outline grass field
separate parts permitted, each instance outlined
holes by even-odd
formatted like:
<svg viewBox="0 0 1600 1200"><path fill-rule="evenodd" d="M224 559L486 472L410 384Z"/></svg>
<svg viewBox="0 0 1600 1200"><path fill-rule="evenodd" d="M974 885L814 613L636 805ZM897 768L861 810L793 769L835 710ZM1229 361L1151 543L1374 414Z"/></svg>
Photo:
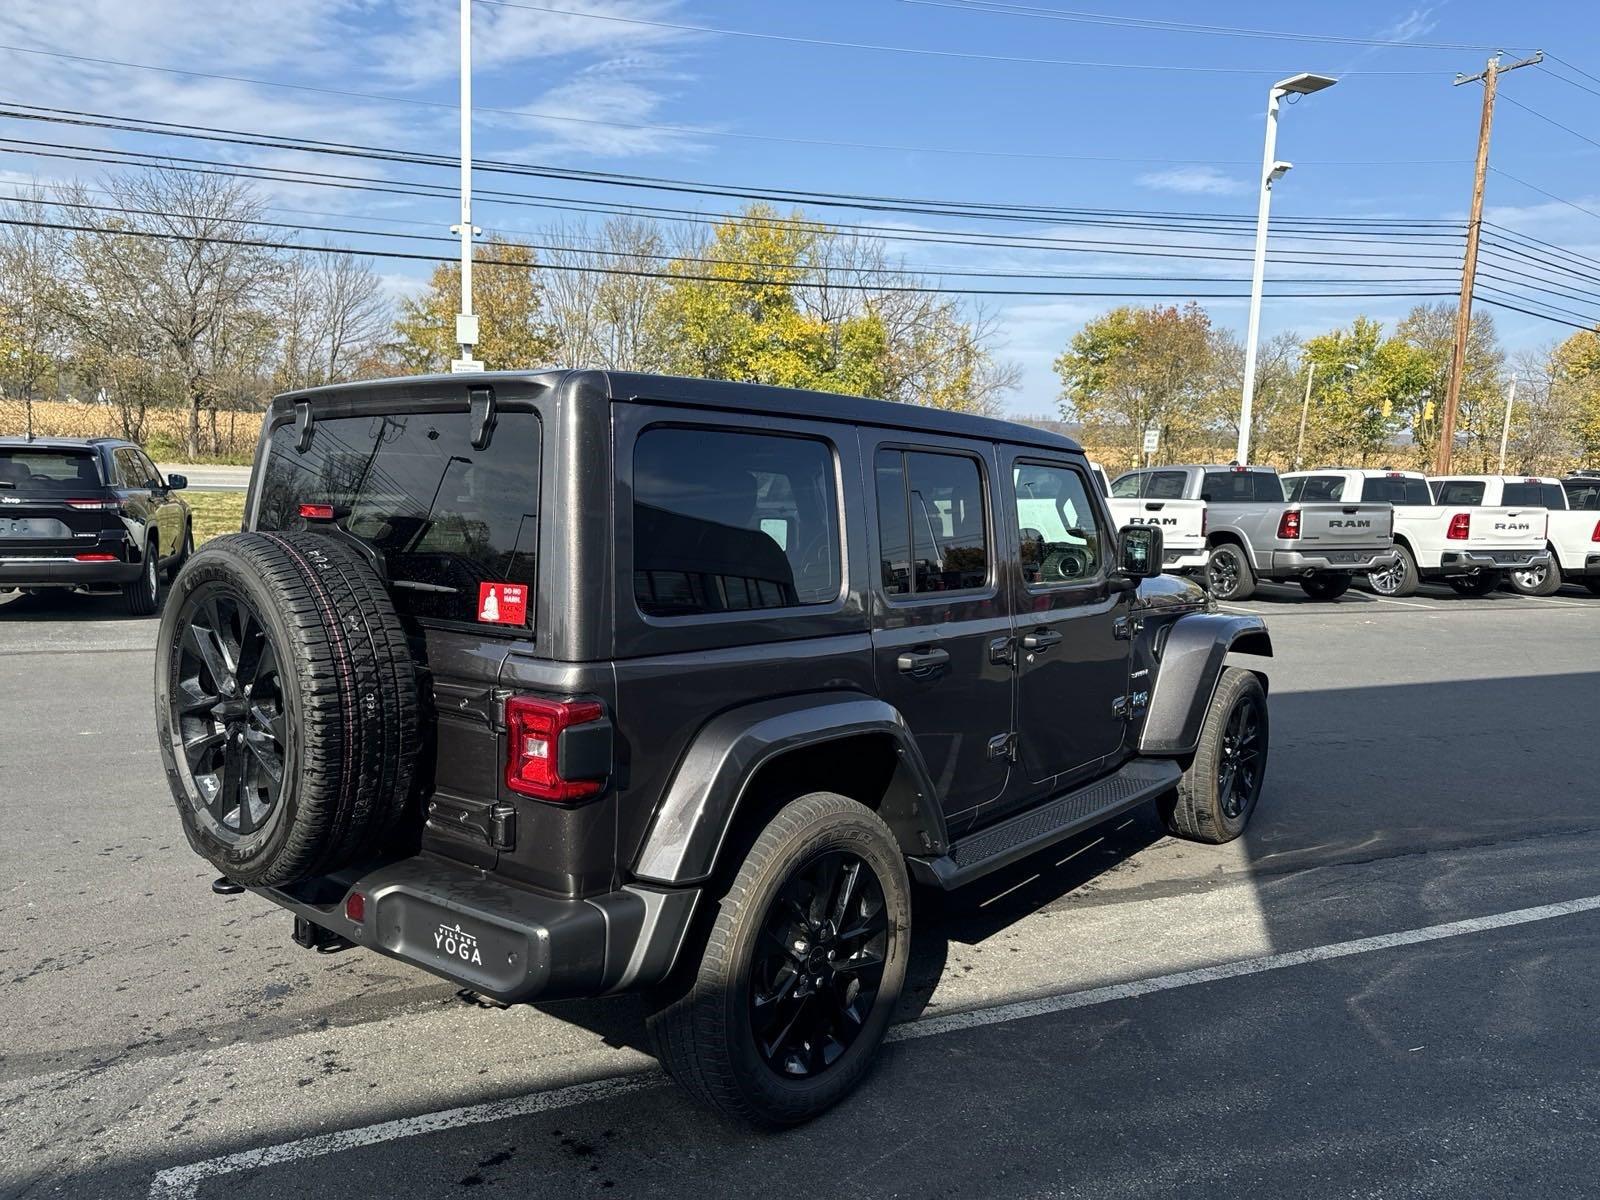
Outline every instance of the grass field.
<svg viewBox="0 0 1600 1200"><path fill-rule="evenodd" d="M245 493L229 491L201 492L189 492L183 496L191 510L196 547L221 534L239 532L244 510Z"/></svg>

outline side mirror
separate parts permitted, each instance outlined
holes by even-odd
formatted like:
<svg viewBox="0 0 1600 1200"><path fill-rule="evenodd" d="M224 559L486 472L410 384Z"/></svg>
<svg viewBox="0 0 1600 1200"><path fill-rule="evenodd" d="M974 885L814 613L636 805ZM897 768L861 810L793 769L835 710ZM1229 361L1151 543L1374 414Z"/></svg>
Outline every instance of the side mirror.
<svg viewBox="0 0 1600 1200"><path fill-rule="evenodd" d="M187 477L181 474L169 474L167 478L167 488L170 490L180 490L188 487L188 482Z"/></svg>
<svg viewBox="0 0 1600 1200"><path fill-rule="evenodd" d="M1154 577L1161 574L1163 566L1163 535L1159 527L1145 525L1130 525L1119 530L1117 537L1117 574L1136 580Z"/></svg>

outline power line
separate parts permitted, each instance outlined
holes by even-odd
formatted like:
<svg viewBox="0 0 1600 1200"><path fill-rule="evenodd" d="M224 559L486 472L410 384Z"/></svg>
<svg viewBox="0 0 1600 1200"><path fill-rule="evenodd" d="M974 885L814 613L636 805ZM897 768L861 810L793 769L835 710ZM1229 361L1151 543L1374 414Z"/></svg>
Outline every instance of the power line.
<svg viewBox="0 0 1600 1200"><path fill-rule="evenodd" d="M1561 130L1595 147L1600 149L1600 142L1575 129L1558 121L1506 94L1503 99L1508 103Z"/></svg>
<svg viewBox="0 0 1600 1200"><path fill-rule="evenodd" d="M1533 184L1507 172L1500 168L1490 166L1489 170L1528 189L1539 193L1566 206L1586 215L1600 219L1600 212L1590 209Z"/></svg>
<svg viewBox="0 0 1600 1200"><path fill-rule="evenodd" d="M1485 226L1498 231L1501 235L1513 237L1524 243L1528 243L1557 254L1562 257L1595 268L1600 268L1600 258L1579 253L1570 249L1501 224L1485 220ZM1600 281L1600 275L1595 278Z"/></svg>
<svg viewBox="0 0 1600 1200"><path fill-rule="evenodd" d="M904 3L976 13L984 13L1192 34L1394 48L1491 52L1502 47L1454 43L1445 43L1265 30L1065 10L991 0L900 0Z"/></svg>
<svg viewBox="0 0 1600 1200"><path fill-rule="evenodd" d="M1266 75L1272 73L1272 68L1113 62L1013 56L964 51L848 41L757 31L733 29L592 12L501 0L472 0L477 4L672 31L860 51L1019 64L1101 69L1166 71L1186 73L1239 74ZM1435 72L1372 70L1346 73L1396 75L1431 74Z"/></svg>

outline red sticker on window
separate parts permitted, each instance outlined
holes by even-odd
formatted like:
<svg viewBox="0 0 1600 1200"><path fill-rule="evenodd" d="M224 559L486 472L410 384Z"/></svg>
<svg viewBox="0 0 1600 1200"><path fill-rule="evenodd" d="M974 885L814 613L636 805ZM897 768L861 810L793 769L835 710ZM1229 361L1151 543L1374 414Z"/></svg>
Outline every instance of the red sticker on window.
<svg viewBox="0 0 1600 1200"><path fill-rule="evenodd" d="M526 585L514 583L481 582L479 590L478 605L478 618L480 622L510 625L525 625L527 618L528 590Z"/></svg>

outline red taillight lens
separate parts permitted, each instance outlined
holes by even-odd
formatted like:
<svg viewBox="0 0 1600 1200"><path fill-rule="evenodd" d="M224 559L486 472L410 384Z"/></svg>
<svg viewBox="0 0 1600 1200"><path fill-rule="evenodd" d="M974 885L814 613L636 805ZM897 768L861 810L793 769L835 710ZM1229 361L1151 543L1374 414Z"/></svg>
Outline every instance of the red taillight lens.
<svg viewBox="0 0 1600 1200"><path fill-rule="evenodd" d="M1447 532L1447 540L1467 540L1470 536L1470 513L1461 512L1452 515Z"/></svg>
<svg viewBox="0 0 1600 1200"><path fill-rule="evenodd" d="M345 915L351 922L359 924L364 922L365 916L365 895L360 892L352 892L347 897L345 904Z"/></svg>
<svg viewBox="0 0 1600 1200"><path fill-rule="evenodd" d="M592 701L562 701L533 696L511 696L505 706L508 741L506 784L513 792L550 801L574 801L597 794L603 787L607 764L586 762L580 767L563 759L563 734L571 729L600 721L605 712L600 704ZM572 778L562 772L564 767L581 777Z"/></svg>
<svg viewBox="0 0 1600 1200"><path fill-rule="evenodd" d="M1591 542L1600 542L1600 521L1597 521L1591 536ZM1547 518L1547 527L1548 525L1548 516Z"/></svg>
<svg viewBox="0 0 1600 1200"><path fill-rule="evenodd" d="M304 503L299 505L298 511L299 517L310 520L330 521L334 519L334 511L333 506L325 504L318 504Z"/></svg>
<svg viewBox="0 0 1600 1200"><path fill-rule="evenodd" d="M1281 517L1277 535L1279 539L1296 539L1300 537L1301 531L1301 514L1297 509L1283 512Z"/></svg>
<svg viewBox="0 0 1600 1200"><path fill-rule="evenodd" d="M64 502L70 507L79 510L106 511L117 511L121 503L115 500L95 499L68 499Z"/></svg>
<svg viewBox="0 0 1600 1200"><path fill-rule="evenodd" d="M95 563L102 562L114 562L119 561L115 555L107 553L82 553L74 556L75 561Z"/></svg>

